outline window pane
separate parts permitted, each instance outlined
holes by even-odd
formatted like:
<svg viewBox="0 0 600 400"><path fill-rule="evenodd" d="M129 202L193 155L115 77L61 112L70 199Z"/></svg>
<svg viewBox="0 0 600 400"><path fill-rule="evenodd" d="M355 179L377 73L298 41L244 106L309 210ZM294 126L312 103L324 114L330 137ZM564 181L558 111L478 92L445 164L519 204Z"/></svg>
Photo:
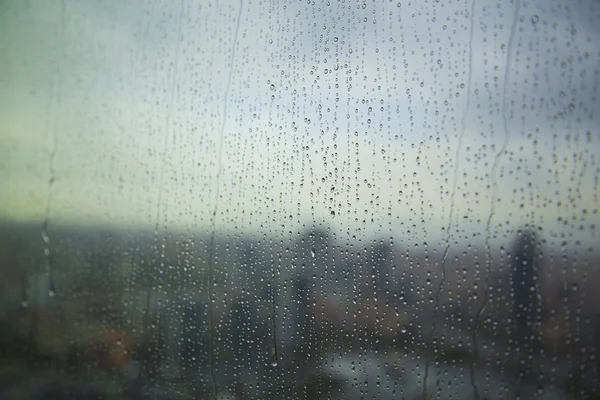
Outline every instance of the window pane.
<svg viewBox="0 0 600 400"><path fill-rule="evenodd" d="M334 1L141 1L0 0L0 169L0 329L0 397L9 399L84 398L126 399L413 398L433 399L596 398L600 393L597 346L600 327L598 251L600 6L596 0Z"/></svg>

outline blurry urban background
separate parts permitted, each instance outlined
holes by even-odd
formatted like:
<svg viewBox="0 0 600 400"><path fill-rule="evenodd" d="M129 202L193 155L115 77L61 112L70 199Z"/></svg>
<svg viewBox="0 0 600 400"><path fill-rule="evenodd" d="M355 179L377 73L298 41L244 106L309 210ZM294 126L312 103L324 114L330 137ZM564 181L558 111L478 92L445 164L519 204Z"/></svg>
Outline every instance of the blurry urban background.
<svg viewBox="0 0 600 400"><path fill-rule="evenodd" d="M167 235L130 230L54 228L47 233L53 237L47 256L40 249L45 247L37 226L3 224L1 236L2 285L1 394L6 399L86 398L117 399L158 398L219 398L242 399L271 398L472 398L501 399L528 398L597 398L599 369L597 340L600 329L600 309L596 292L599 276L576 276L570 271L578 267L592 272L599 262L598 252L575 255L565 249L545 248L543 238L532 229L522 229L501 249L488 254L484 248L455 249L407 248L387 238L364 241L333 240L327 227L317 226L298 233L292 242L275 237L250 235L219 236L214 239L198 234L171 232ZM443 283L432 273L443 265L446 274ZM478 279L475 265L487 279Z"/></svg>

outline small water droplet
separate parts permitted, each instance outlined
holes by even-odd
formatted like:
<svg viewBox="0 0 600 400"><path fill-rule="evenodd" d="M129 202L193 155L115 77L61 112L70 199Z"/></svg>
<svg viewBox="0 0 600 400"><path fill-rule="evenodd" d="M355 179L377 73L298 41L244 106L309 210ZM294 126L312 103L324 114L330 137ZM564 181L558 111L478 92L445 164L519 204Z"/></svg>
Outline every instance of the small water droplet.
<svg viewBox="0 0 600 400"><path fill-rule="evenodd" d="M56 294L57 293L53 290L49 290L48 294L50 297L54 297Z"/></svg>
<svg viewBox="0 0 600 400"><path fill-rule="evenodd" d="M531 20L533 24L537 24L539 21L539 16L537 15L533 15L531 18Z"/></svg>

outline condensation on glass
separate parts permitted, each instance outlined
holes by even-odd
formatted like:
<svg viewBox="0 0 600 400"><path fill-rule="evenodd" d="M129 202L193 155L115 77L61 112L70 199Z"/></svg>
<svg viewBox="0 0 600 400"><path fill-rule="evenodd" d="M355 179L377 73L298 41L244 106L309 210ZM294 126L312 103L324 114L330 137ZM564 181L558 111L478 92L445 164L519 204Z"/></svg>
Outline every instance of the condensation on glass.
<svg viewBox="0 0 600 400"><path fill-rule="evenodd" d="M184 0L143 2L50 0L0 0L0 363L0 397L4 399L91 398L114 399L594 399L600 396L598 349L600 329L598 202L600 169L600 3L594 0L332 1Z"/></svg>

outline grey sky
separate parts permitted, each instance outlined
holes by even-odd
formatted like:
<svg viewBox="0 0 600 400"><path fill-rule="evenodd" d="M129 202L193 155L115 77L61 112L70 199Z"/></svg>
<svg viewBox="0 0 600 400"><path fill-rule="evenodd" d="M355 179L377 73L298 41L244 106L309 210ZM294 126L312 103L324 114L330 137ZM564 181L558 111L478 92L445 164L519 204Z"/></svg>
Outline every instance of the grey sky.
<svg viewBox="0 0 600 400"><path fill-rule="evenodd" d="M454 240L485 236L495 186L497 203L490 227L499 236L528 222L543 227L550 237L571 233L585 241L597 241L592 225L597 223L599 131L600 3L596 1L528 1L521 3L511 41L516 2L475 0L473 16L470 1L410 2L157 1L144 5L115 1L9 1L0 4L0 47L5 61L0 64L0 216L15 220L42 220L49 204L50 221L128 225L209 228L215 200L220 142L223 135L217 227L227 230L296 231L315 219L343 233L403 237L410 242L443 240L450 212L455 172L457 177L451 226ZM505 141L505 123L509 130L505 154L496 158ZM496 159L496 179L491 179Z"/></svg>

